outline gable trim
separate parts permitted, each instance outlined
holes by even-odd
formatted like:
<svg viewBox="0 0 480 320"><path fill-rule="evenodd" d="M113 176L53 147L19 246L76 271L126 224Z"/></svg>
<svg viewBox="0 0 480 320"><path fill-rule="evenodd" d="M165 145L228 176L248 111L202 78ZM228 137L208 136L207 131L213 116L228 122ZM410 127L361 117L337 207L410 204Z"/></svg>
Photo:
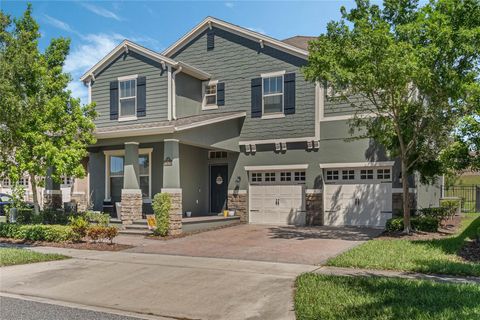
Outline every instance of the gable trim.
<svg viewBox="0 0 480 320"><path fill-rule="evenodd" d="M211 28L214 26L223 29L251 40L258 41L260 47L267 45L279 50L283 51L307 60L308 55L308 51L300 49L276 39L224 21L213 17L207 17L191 30L162 53L165 57L170 57L178 51L182 47L188 43L192 39L207 29Z"/></svg>
<svg viewBox="0 0 480 320"><path fill-rule="evenodd" d="M80 79L81 81L86 82L92 79L95 80L95 74L102 70L112 61L117 58L122 54L130 50L147 57L162 64L163 68L167 66L174 67L182 67L185 73L201 80L209 79L212 75L185 63L176 61L128 40L124 40L101 60L86 72Z"/></svg>

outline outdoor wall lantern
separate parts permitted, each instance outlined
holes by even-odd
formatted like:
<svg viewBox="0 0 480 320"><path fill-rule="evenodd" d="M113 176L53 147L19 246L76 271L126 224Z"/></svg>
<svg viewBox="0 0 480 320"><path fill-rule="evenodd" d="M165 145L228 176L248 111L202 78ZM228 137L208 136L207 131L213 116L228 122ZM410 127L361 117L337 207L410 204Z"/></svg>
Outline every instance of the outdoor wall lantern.
<svg viewBox="0 0 480 320"><path fill-rule="evenodd" d="M164 160L164 166L172 166L172 162L173 162L171 158L170 157L166 157Z"/></svg>
<svg viewBox="0 0 480 320"><path fill-rule="evenodd" d="M236 183L239 184L241 180L241 178L242 177L238 176L237 177L235 180Z"/></svg>

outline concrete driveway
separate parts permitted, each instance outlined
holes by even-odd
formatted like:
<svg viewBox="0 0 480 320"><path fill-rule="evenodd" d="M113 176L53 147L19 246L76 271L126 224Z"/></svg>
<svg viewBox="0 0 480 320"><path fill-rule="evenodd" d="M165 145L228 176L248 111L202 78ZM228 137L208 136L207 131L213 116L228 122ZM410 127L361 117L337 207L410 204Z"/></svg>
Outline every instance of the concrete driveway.
<svg viewBox="0 0 480 320"><path fill-rule="evenodd" d="M190 256L262 261L306 264L315 265L321 264L331 257L362 243L367 240L381 233L381 230L365 228L345 227L316 227L304 228L251 225L240 225L197 234L177 239L165 241L161 240L151 240L128 236L121 236L116 241L137 246L127 251L141 253L151 253Z"/></svg>

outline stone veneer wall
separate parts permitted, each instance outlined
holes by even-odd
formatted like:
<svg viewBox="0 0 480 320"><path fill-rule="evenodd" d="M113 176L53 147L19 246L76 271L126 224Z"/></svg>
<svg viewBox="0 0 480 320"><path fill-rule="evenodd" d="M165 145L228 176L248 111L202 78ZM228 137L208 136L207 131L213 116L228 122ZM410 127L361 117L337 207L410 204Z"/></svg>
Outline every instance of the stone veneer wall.
<svg viewBox="0 0 480 320"><path fill-rule="evenodd" d="M88 208L88 200L86 194L82 192L75 192L71 194L71 201L76 203L78 212L83 212L87 210Z"/></svg>
<svg viewBox="0 0 480 320"><path fill-rule="evenodd" d="M60 209L63 207L62 198L62 194L60 190L51 190L55 192L56 193L51 193L51 191L49 191L45 190L44 195L44 200L43 204L44 204L43 208L46 209Z"/></svg>
<svg viewBox="0 0 480 320"><path fill-rule="evenodd" d="M169 228L168 235L174 236L182 234L182 193L181 189L172 189L170 190L166 189L162 189L161 192L169 194L171 197L171 207L169 217Z"/></svg>
<svg viewBox="0 0 480 320"><path fill-rule="evenodd" d="M122 189L121 202L121 219L123 224L132 224L134 220L138 220L142 218L142 206L143 204L141 190L139 189Z"/></svg>
<svg viewBox="0 0 480 320"><path fill-rule="evenodd" d="M394 216L397 215L403 215L403 193L392 193L392 211ZM410 208L412 209L416 209L416 195L415 193L411 193L409 194Z"/></svg>
<svg viewBox="0 0 480 320"><path fill-rule="evenodd" d="M228 193L228 197L227 201L229 210L235 210L235 215L240 217L240 221L243 222L248 222L248 207L247 205L248 193L244 191L243 192L233 191L234 192L230 191Z"/></svg>
<svg viewBox="0 0 480 320"><path fill-rule="evenodd" d="M319 225L323 225L323 194L318 192L312 193L305 193L306 207L306 226Z"/></svg>

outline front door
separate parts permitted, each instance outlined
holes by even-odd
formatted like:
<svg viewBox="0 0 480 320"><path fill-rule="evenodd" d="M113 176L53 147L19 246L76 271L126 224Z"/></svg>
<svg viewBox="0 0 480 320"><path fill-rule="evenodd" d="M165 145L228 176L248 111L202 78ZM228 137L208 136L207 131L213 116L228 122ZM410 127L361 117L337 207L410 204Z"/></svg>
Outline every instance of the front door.
<svg viewBox="0 0 480 320"><path fill-rule="evenodd" d="M228 183L228 165L212 165L210 168L210 211L213 213L219 213L226 208L227 201Z"/></svg>

